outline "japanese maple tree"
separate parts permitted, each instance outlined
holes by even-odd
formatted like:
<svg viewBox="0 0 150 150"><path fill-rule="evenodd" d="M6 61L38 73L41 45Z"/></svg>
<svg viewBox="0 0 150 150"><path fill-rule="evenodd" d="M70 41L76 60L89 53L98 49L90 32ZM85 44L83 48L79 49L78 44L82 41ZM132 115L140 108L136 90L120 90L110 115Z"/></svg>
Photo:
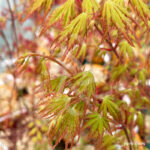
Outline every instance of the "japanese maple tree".
<svg viewBox="0 0 150 150"><path fill-rule="evenodd" d="M49 120L47 126L49 127L48 134L50 144L54 147L63 139L67 148L71 148L76 145L82 136L86 137L88 143L93 144L96 149L107 150L117 149L116 146L117 145L124 149L134 150L141 147L130 143L134 143L135 127L138 127L138 132L141 137L145 135L144 120L142 110L150 108L150 87L148 83L150 76L150 52L148 48L150 43L149 39L150 35L150 11L147 0L67 0L62 1L55 7L58 1L52 0L34 0L26 2L26 6L23 12L18 18L23 22L31 17L39 27L37 30L38 36L43 37L48 40L48 49L46 53L36 52L30 52L30 49L18 59L19 73L28 67L35 57L38 62L35 66L35 70L37 74L39 83L37 87L37 92L39 95L38 112L41 117ZM97 82L94 75L91 71L87 71L85 61L92 65L96 63L102 66L105 79L101 82ZM54 74L50 71L52 70L51 62L58 64L61 68L58 74ZM105 56L109 56L109 62L104 61ZM129 101L124 100L127 96ZM101 78L98 74L96 78ZM128 144L124 145L127 140Z"/></svg>

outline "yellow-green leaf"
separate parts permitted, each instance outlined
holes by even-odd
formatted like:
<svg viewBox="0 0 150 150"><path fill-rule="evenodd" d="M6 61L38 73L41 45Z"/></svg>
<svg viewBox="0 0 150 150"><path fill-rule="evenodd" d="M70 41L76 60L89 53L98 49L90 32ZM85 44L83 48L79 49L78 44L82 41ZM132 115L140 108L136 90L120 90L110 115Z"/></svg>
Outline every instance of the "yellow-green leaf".
<svg viewBox="0 0 150 150"><path fill-rule="evenodd" d="M41 33L45 32L45 30L58 21L60 21L61 18L63 22L63 24L64 26L68 24L71 18L73 18L75 13L75 5L74 0L67 0L65 3L58 7L51 13L46 22L44 28L43 26L42 31Z"/></svg>
<svg viewBox="0 0 150 150"><path fill-rule="evenodd" d="M96 0L83 0L82 5L82 7L83 11L90 15L91 15L96 12L99 8L100 6Z"/></svg>
<svg viewBox="0 0 150 150"><path fill-rule="evenodd" d="M76 41L74 40L77 40L80 33L81 33L82 36L84 36L87 28L87 14L83 12L74 19L72 20L70 24L66 26L62 32L60 34L59 42L63 41L69 34L70 36L68 37L70 37L69 41L68 44L69 42L68 48L71 48L72 44Z"/></svg>

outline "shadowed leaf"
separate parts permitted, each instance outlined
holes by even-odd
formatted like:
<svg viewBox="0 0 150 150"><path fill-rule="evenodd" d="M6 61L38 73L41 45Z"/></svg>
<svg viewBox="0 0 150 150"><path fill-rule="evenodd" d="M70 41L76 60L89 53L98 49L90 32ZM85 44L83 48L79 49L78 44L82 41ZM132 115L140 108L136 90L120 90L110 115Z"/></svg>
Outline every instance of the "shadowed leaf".
<svg viewBox="0 0 150 150"><path fill-rule="evenodd" d="M84 92L87 91L87 95L90 97L95 91L95 84L94 77L92 73L88 71L79 73L75 76L73 77L74 81L75 79L74 86L77 86L78 87L78 91L80 92Z"/></svg>
<svg viewBox="0 0 150 150"><path fill-rule="evenodd" d="M101 116L99 113L95 112L90 114L87 116L87 118L88 120L85 125L84 128L90 128L91 133L97 135L97 136L102 134L102 132L106 131L104 130L109 128L109 124L108 123L107 118Z"/></svg>

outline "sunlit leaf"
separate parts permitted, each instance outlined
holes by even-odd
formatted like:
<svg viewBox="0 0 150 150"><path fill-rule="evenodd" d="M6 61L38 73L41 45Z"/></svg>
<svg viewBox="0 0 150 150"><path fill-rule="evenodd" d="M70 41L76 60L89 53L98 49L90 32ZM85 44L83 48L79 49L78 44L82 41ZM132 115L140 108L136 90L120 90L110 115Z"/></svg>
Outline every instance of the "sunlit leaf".
<svg viewBox="0 0 150 150"><path fill-rule="evenodd" d="M59 19L62 19L63 23L64 26L68 24L70 20L74 15L75 11L74 0L67 0L65 3L58 7L51 13L46 22L44 28L43 26L42 31L41 33L45 32L45 30L55 23L61 20Z"/></svg>
<svg viewBox="0 0 150 150"><path fill-rule="evenodd" d="M47 12L48 14L49 9L50 10L53 0L32 0L31 5L27 8L26 13L27 13L25 18L22 20L25 21L34 11L39 10L41 9L41 11L43 7L46 14Z"/></svg>
<svg viewBox="0 0 150 150"><path fill-rule="evenodd" d="M68 48L70 48L75 41L76 40L77 40L80 33L81 33L81 34L83 38L86 32L87 24L87 14L83 12L74 19L72 20L70 24L68 24L60 34L59 37L60 35L59 40L59 42L63 41L63 40L68 37L66 36L69 36L69 40L68 44L69 42Z"/></svg>
<svg viewBox="0 0 150 150"><path fill-rule="evenodd" d="M138 41L136 36L133 30L131 33L130 32L131 30L130 26L131 22L130 20L130 16L126 8L125 8L117 2L116 2L112 0L107 0L104 4L102 15L102 16L106 22L108 28L112 26L112 25L116 26L120 33L121 31L122 33L125 38L130 44L131 45L133 46L132 38L129 36L129 32L131 36L132 35L133 35L132 37L135 38L136 41ZM127 29L130 29L127 33L126 31ZM136 43L139 44L139 42Z"/></svg>
<svg viewBox="0 0 150 150"><path fill-rule="evenodd" d="M80 56L83 60L85 58L87 46L85 43L82 43L82 44L81 48L77 46L76 48L75 46L75 50L74 48L73 53L76 57L76 58L80 58Z"/></svg>
<svg viewBox="0 0 150 150"><path fill-rule="evenodd" d="M88 13L88 14L92 14L96 12L98 10L100 6L96 0L83 0L82 5L83 12L84 11Z"/></svg>
<svg viewBox="0 0 150 150"><path fill-rule="evenodd" d="M141 18L147 26L149 29L148 24L148 19L146 18L149 18L150 20L150 8L149 10L148 5L145 4L143 0L130 0L130 2L132 6L135 10L137 13Z"/></svg>

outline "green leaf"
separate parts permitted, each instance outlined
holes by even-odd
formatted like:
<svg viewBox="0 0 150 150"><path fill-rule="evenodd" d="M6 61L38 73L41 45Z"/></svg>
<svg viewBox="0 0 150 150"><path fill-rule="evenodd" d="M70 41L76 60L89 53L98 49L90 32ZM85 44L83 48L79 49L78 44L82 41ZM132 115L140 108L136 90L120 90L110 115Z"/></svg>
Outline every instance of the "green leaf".
<svg viewBox="0 0 150 150"><path fill-rule="evenodd" d="M37 133L37 137L39 141L40 140L41 142L42 138L42 134L39 130Z"/></svg>
<svg viewBox="0 0 150 150"><path fill-rule="evenodd" d="M76 40L78 39L80 32L81 34L84 38L85 32L86 34L87 22L87 14L83 12L74 19L72 20L70 24L66 26L62 32L60 33L59 42L61 42L66 38L67 38L68 35L70 38L68 44L69 42L68 48L70 49L72 45L75 41Z"/></svg>
<svg viewBox="0 0 150 150"><path fill-rule="evenodd" d="M144 125L144 119L143 115L139 110L137 113L137 117L136 121L141 131L143 129Z"/></svg>
<svg viewBox="0 0 150 150"><path fill-rule="evenodd" d="M135 75L138 71L138 70L139 69L135 68L131 70L130 73L131 75Z"/></svg>
<svg viewBox="0 0 150 150"><path fill-rule="evenodd" d="M39 130L37 129L39 128L35 127L29 132L29 136L34 136L32 135L37 134L35 133Z"/></svg>
<svg viewBox="0 0 150 150"><path fill-rule="evenodd" d="M115 1L111 0L107 0L104 4L103 10L102 12L102 16L104 20L105 21L106 21L107 26L108 30L112 25L116 26L120 33L121 32L122 32L125 38L130 44L130 45L134 45L133 44L131 37L130 38L129 33L126 32L126 28L131 29L130 26L131 23L129 17L130 19L130 16L127 10L119 3ZM135 39L138 39L135 37L134 35ZM135 31L130 32L132 33ZM106 31L109 32L109 30Z"/></svg>
<svg viewBox="0 0 150 150"><path fill-rule="evenodd" d="M27 8L26 13L27 13L25 18L22 20L24 21L34 12L37 10L39 10L43 8L44 8L45 13L49 13L48 12L50 9L52 4L52 0L34 0L30 3L32 4L28 7L30 8Z"/></svg>
<svg viewBox="0 0 150 150"><path fill-rule="evenodd" d="M107 25L111 25L110 24L112 20L112 23L116 25L120 30L124 32L125 30L125 21L127 25L128 24L129 24L130 21L129 20L126 16L129 16L128 11L120 5L117 3L111 0L109 0L105 2L102 14L103 19L104 18L106 17L107 23Z"/></svg>
<svg viewBox="0 0 150 150"><path fill-rule="evenodd" d="M103 139L103 143L102 143L101 147L106 149L108 150L112 149L110 150L116 150L115 143L117 143L118 140L117 137L109 135L105 134L107 135L104 135Z"/></svg>
<svg viewBox="0 0 150 150"><path fill-rule="evenodd" d="M108 95L104 97L101 105L100 106L100 112L101 110L106 118L107 114L107 111L109 111L110 115L111 115L115 118L118 118L119 110L118 106L113 102L113 98L114 99L112 96Z"/></svg>
<svg viewBox="0 0 150 150"><path fill-rule="evenodd" d="M125 4L124 0L115 0L113 1L123 7L125 6Z"/></svg>
<svg viewBox="0 0 150 150"><path fill-rule="evenodd" d="M73 50L73 53L76 57L77 58L79 59L81 57L83 60L85 58L87 46L86 43L82 43L82 44L81 48L77 47Z"/></svg>
<svg viewBox="0 0 150 150"><path fill-rule="evenodd" d="M51 90L57 92L58 93L61 89L67 78L67 76L59 76L61 77L57 77L57 78L50 81L51 86Z"/></svg>
<svg viewBox="0 0 150 150"><path fill-rule="evenodd" d="M28 125L28 128L32 128L34 126L34 122L30 122Z"/></svg>
<svg viewBox="0 0 150 150"><path fill-rule="evenodd" d="M121 41L123 42L119 43L120 49L121 54L125 57L125 56L129 56L131 59L133 56L133 52L132 48L128 42L126 41Z"/></svg>
<svg viewBox="0 0 150 150"><path fill-rule="evenodd" d="M77 134L78 136L80 125L79 114L76 110L75 108L70 108L67 110L61 115L55 119L55 121L50 123L50 125L49 132L50 136L56 137L56 142L55 146L57 145L59 141L63 138L64 139L66 143L70 142L70 140L73 141L73 139L74 139Z"/></svg>
<svg viewBox="0 0 150 150"><path fill-rule="evenodd" d="M104 130L109 128L109 126L107 118L101 116L99 113L95 112L90 114L87 116L87 118L88 120L85 125L84 128L88 128L92 129L90 130L92 134L96 134L96 136L98 132L98 135L103 134L101 133L105 131Z"/></svg>
<svg viewBox="0 0 150 150"><path fill-rule="evenodd" d="M42 60L41 65L41 76L42 80L46 80L50 78L48 70L46 63L46 60Z"/></svg>
<svg viewBox="0 0 150 150"><path fill-rule="evenodd" d="M118 67L114 68L111 78L113 80L121 76L122 75L124 75L126 73L127 69L128 66L125 64L123 65L119 65Z"/></svg>
<svg viewBox="0 0 150 150"><path fill-rule="evenodd" d="M85 105L85 101L83 100L81 101L75 105L75 108L82 116L84 111Z"/></svg>
<svg viewBox="0 0 150 150"><path fill-rule="evenodd" d="M138 75L138 79L143 83L141 84L145 84L146 80L146 76L147 72L146 69L142 69L139 73Z"/></svg>
<svg viewBox="0 0 150 150"><path fill-rule="evenodd" d="M141 96L142 102L142 104L148 104L149 106L150 102L149 99L147 97L143 96L142 98Z"/></svg>
<svg viewBox="0 0 150 150"><path fill-rule="evenodd" d="M83 92L87 91L87 94L89 98L95 91L95 84L94 77L92 73L88 71L85 72L81 72L79 73L75 76L72 78L76 81L74 81L74 86L78 87L78 91L82 93Z"/></svg>
<svg viewBox="0 0 150 150"><path fill-rule="evenodd" d="M39 113L43 116L41 117L45 117L50 118L53 116L57 116L59 113L63 113L63 111L64 111L66 107L69 103L71 99L69 96L62 94L57 94L57 95L53 97L50 99L49 99L42 103L41 104L42 107Z"/></svg>
<svg viewBox="0 0 150 150"><path fill-rule="evenodd" d="M94 13L98 10L100 6L96 0L83 0L82 5L82 7L83 11L90 15Z"/></svg>
<svg viewBox="0 0 150 150"><path fill-rule="evenodd" d="M64 26L68 24L70 20L70 19L74 17L75 7L74 9L75 5L74 0L67 0L64 4L58 7L51 13L46 22L44 27L42 29L41 33L45 32L47 29L48 28L55 23L61 20L61 19L63 20L63 24Z"/></svg>
<svg viewBox="0 0 150 150"><path fill-rule="evenodd" d="M148 19L146 18L149 18L150 20L150 8L149 10L148 5L143 2L143 0L130 0L130 2L132 6L133 7L134 7L137 12L137 15L141 17L141 18L144 22L149 29L148 24Z"/></svg>

